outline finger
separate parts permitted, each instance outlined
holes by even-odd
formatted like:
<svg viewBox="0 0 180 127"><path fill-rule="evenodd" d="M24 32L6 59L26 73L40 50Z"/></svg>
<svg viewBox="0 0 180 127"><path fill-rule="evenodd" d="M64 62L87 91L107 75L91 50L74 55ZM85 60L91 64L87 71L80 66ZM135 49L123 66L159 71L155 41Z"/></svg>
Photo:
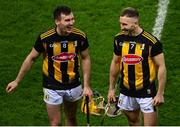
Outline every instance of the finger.
<svg viewBox="0 0 180 127"><path fill-rule="evenodd" d="M92 96L90 95L88 95L89 101L93 100L92 99Z"/></svg>
<svg viewBox="0 0 180 127"><path fill-rule="evenodd" d="M6 90L7 93L9 88L9 87L7 85Z"/></svg>
<svg viewBox="0 0 180 127"><path fill-rule="evenodd" d="M114 102L114 97L110 97L109 101L107 102L110 103Z"/></svg>
<svg viewBox="0 0 180 127"><path fill-rule="evenodd" d="M163 105L164 103L165 102L161 102L160 104L159 102L159 106Z"/></svg>
<svg viewBox="0 0 180 127"><path fill-rule="evenodd" d="M11 86L9 87L7 92L10 93L14 91L15 89L16 88Z"/></svg>
<svg viewBox="0 0 180 127"><path fill-rule="evenodd" d="M159 106L159 101L155 100L154 102L154 106Z"/></svg>
<svg viewBox="0 0 180 127"><path fill-rule="evenodd" d="M112 102L111 101L111 97L108 97L108 103Z"/></svg>
<svg viewBox="0 0 180 127"><path fill-rule="evenodd" d="M7 87L6 90L7 93L9 93L13 90L12 89L11 87Z"/></svg>
<svg viewBox="0 0 180 127"><path fill-rule="evenodd" d="M10 86L7 86L6 88L6 92L8 92L10 90Z"/></svg>
<svg viewBox="0 0 180 127"><path fill-rule="evenodd" d="M113 98L113 102L116 102L116 98L114 96Z"/></svg>
<svg viewBox="0 0 180 127"><path fill-rule="evenodd" d="M156 102L154 98L152 102L153 106L156 106Z"/></svg>
<svg viewBox="0 0 180 127"><path fill-rule="evenodd" d="M157 106L160 106L164 104L164 102L163 101L159 101L157 104Z"/></svg>

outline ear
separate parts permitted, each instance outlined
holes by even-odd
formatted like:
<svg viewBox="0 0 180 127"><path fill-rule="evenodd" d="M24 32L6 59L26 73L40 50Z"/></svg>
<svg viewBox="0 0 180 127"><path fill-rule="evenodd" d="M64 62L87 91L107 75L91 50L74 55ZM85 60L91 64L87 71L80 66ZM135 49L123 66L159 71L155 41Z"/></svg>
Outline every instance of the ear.
<svg viewBox="0 0 180 127"><path fill-rule="evenodd" d="M137 22L135 22L134 26L135 28L138 27L139 23Z"/></svg>
<svg viewBox="0 0 180 127"><path fill-rule="evenodd" d="M58 25L60 24L60 21L56 19L55 20L55 24Z"/></svg>

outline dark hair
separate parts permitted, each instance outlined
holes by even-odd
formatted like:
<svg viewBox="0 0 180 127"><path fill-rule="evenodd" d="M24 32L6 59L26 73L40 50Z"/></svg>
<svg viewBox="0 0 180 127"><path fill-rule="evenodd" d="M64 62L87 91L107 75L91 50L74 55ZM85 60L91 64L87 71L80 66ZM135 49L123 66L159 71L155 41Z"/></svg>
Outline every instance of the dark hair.
<svg viewBox="0 0 180 127"><path fill-rule="evenodd" d="M69 15L72 11L70 7L63 5L59 6L57 6L54 10L53 15L54 13L54 19L56 19L60 18L61 14Z"/></svg>
<svg viewBox="0 0 180 127"><path fill-rule="evenodd" d="M123 9L121 13L121 16L133 17L137 17L138 18L139 17L139 13L137 9L136 11L136 9L131 7L126 7L128 8Z"/></svg>

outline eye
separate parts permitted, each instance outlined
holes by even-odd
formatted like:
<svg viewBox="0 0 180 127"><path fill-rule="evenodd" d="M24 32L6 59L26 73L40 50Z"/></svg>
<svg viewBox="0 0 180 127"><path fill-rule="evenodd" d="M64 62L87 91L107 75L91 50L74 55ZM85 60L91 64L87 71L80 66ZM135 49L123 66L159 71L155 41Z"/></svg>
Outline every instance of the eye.
<svg viewBox="0 0 180 127"><path fill-rule="evenodd" d="M74 18L68 18L70 19L65 19L66 22L74 21Z"/></svg>
<svg viewBox="0 0 180 127"><path fill-rule="evenodd" d="M128 24L124 23L121 23L121 25L126 26Z"/></svg>
<svg viewBox="0 0 180 127"><path fill-rule="evenodd" d="M68 22L72 19L65 19L66 22Z"/></svg>

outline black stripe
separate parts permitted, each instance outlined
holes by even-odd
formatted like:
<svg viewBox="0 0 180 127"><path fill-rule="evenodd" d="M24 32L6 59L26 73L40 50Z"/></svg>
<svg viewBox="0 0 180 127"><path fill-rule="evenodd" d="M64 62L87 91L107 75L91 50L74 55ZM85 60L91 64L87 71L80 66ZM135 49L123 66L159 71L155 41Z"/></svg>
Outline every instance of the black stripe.
<svg viewBox="0 0 180 127"><path fill-rule="evenodd" d="M76 51L76 55L74 59L74 69L75 75L75 79L78 79L80 77L79 70L79 64L78 57L78 53L77 49L78 51L77 46L75 50L76 50L75 53Z"/></svg>
<svg viewBox="0 0 180 127"><path fill-rule="evenodd" d="M69 81L69 75L67 73L68 66L68 62L61 62L60 71L61 69L62 75L62 82L65 83ZM66 42L62 43L61 44L61 52L68 52L68 43ZM63 45L67 44L66 45L66 46Z"/></svg>
<svg viewBox="0 0 180 127"><path fill-rule="evenodd" d="M124 89L124 83L123 85L124 77L124 72L123 74L124 66L122 62L122 64L121 76L120 85L120 91L121 91L123 87Z"/></svg>
<svg viewBox="0 0 180 127"><path fill-rule="evenodd" d="M130 88L130 90L135 90L135 65L128 65L128 80ZM131 45L131 41L129 44L129 53L127 54L135 54L135 52L136 44L132 43L134 44L133 48Z"/></svg>
<svg viewBox="0 0 180 127"><path fill-rule="evenodd" d="M57 90L65 90L74 88L80 85L82 84L78 81L80 80L75 80L70 83L66 84L61 83L54 79L43 74L43 87L50 89Z"/></svg>
<svg viewBox="0 0 180 127"><path fill-rule="evenodd" d="M149 81L150 77L149 65L148 61L149 51L149 45L146 44L144 50L142 52L143 61L142 62L143 78L143 88L144 88L148 89L146 88L150 86L150 79Z"/></svg>
<svg viewBox="0 0 180 127"><path fill-rule="evenodd" d="M47 44L48 60L48 69L49 77L54 77L54 70L53 63L54 63L51 57L53 56L53 43L49 42Z"/></svg>

